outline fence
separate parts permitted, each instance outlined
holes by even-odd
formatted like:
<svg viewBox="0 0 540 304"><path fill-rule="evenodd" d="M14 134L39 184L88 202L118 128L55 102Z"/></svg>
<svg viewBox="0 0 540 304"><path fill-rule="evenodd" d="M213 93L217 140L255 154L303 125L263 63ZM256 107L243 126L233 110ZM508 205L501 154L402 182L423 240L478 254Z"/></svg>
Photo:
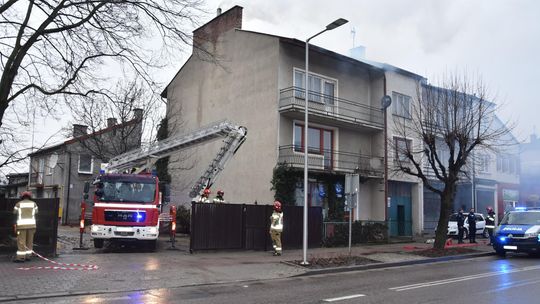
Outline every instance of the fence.
<svg viewBox="0 0 540 304"><path fill-rule="evenodd" d="M58 197L48 199L34 199L38 206L38 213L36 216L36 221L37 225L36 232L34 239L34 250L42 255L53 256L56 254L58 219L59 201ZM0 250L14 253L16 250L16 236L13 230L13 226L15 223L15 217L13 214L13 208L19 199L12 199L0 198Z"/></svg>
<svg viewBox="0 0 540 304"><path fill-rule="evenodd" d="M230 249L259 250L268 250L272 247L269 234L270 218L272 211L272 205L219 204L192 203L190 243L190 251L203 250ZM283 248L298 248L302 246L303 218L303 207L295 206L283 206L284 220L284 230L282 236ZM322 233L322 207L310 207L308 214L308 245L312 247L320 246Z"/></svg>
<svg viewBox="0 0 540 304"><path fill-rule="evenodd" d="M386 222L382 221L354 221L352 224L352 244L367 243L386 243L388 240L388 227ZM323 244L328 247L348 245L349 226L349 222L323 222Z"/></svg>

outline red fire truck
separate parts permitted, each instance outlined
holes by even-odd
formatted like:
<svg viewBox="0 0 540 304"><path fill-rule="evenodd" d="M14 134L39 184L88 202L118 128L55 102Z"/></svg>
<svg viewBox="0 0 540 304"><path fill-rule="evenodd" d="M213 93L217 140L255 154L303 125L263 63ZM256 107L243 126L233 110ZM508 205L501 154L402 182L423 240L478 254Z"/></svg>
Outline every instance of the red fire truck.
<svg viewBox="0 0 540 304"><path fill-rule="evenodd" d="M146 242L150 248L155 248L159 233L161 202L161 197L158 178L148 172L158 159L169 156L181 150L219 138L224 138L222 146L216 156L191 190L190 196L196 200L206 188L211 187L215 180L226 164L246 139L247 131L245 127L235 125L226 121L221 121L191 132L166 139L146 148L136 149L111 159L93 183L96 187L93 200L91 235L96 248L103 248L105 240L129 240ZM130 174L117 173L127 171L134 172Z"/></svg>

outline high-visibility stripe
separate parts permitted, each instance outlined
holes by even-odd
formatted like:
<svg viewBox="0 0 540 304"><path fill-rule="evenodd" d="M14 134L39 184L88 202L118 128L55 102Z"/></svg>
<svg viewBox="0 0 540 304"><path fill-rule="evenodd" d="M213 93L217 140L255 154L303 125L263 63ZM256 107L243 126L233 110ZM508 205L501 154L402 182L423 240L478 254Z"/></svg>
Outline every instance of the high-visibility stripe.
<svg viewBox="0 0 540 304"><path fill-rule="evenodd" d="M17 251L16 254L19 255L26 255L26 251Z"/></svg>
<svg viewBox="0 0 540 304"><path fill-rule="evenodd" d="M14 210L18 211L20 209L18 208L20 207L16 206L15 205Z"/></svg>
<svg viewBox="0 0 540 304"><path fill-rule="evenodd" d="M489 228L495 228L495 226L487 225L484 227Z"/></svg>
<svg viewBox="0 0 540 304"><path fill-rule="evenodd" d="M17 225L34 225L36 224L36 220L34 218L28 219L23 219L19 218L17 221Z"/></svg>
<svg viewBox="0 0 540 304"><path fill-rule="evenodd" d="M31 202L27 203L20 203L20 208L33 208L35 207L35 203Z"/></svg>
<svg viewBox="0 0 540 304"><path fill-rule="evenodd" d="M144 209L157 209L157 206L153 205L137 204L126 204L108 203L98 203L94 204L94 207L106 207L125 208Z"/></svg>
<svg viewBox="0 0 540 304"><path fill-rule="evenodd" d="M33 253L33 251L31 250L27 250L29 251L26 251L27 256L28 255Z"/></svg>

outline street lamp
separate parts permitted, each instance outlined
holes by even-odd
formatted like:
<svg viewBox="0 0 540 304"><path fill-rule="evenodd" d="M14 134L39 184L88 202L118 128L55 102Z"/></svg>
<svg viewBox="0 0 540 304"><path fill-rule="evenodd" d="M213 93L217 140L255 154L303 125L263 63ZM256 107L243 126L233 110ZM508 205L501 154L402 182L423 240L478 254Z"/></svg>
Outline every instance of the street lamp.
<svg viewBox="0 0 540 304"><path fill-rule="evenodd" d="M307 258L308 234L308 146L308 105L309 83L309 42L310 40L327 31L332 30L348 22L348 21L342 18L340 18L327 25L325 29L307 39L305 49L305 107L304 130L304 191L303 236L303 258L302 265L308 265Z"/></svg>

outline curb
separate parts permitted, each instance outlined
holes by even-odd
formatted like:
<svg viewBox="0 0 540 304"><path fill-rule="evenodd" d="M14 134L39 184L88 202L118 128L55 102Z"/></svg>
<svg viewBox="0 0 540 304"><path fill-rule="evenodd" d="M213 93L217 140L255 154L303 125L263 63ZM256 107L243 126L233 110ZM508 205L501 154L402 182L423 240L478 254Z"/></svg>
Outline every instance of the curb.
<svg viewBox="0 0 540 304"><path fill-rule="evenodd" d="M419 260L414 260L397 262L383 263L375 263L366 265L362 265L341 267L337 267L322 269L313 269L311 270L298 265L293 266L304 268L306 272L291 276L294 277L311 276L315 275L324 274L328 274L346 272L359 271L376 269L389 268L399 267L412 265L416 265L440 262L469 259L473 258L477 258L495 255L495 252L487 252L483 253L476 253L472 254L458 255L435 258L431 258ZM285 263L288 265L292 265L292 263Z"/></svg>

